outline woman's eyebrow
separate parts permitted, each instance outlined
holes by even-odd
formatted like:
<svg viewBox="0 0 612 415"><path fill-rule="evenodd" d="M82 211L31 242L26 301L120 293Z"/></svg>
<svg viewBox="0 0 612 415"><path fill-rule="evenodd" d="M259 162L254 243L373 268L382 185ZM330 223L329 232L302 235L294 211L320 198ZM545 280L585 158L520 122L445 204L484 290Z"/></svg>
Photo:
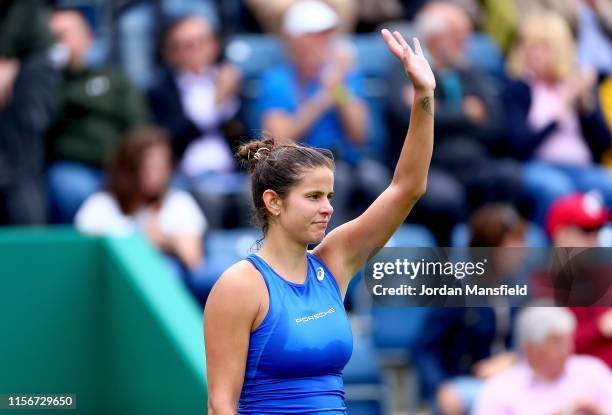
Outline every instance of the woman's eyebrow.
<svg viewBox="0 0 612 415"><path fill-rule="evenodd" d="M303 193L308 194L334 194L334 191L327 192L325 191L320 190L316 190L310 189L312 190L307 190Z"/></svg>

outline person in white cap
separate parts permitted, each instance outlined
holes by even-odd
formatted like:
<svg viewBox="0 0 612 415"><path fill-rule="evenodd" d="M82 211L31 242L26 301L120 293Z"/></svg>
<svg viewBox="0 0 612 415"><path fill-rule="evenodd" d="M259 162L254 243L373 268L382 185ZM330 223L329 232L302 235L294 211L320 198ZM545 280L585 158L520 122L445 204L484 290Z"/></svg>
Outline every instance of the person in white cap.
<svg viewBox="0 0 612 415"><path fill-rule="evenodd" d="M300 2L302 0L246 0L246 3L257 20L266 31L279 35L282 33L283 18L288 9L293 5ZM325 2L333 8L338 15L339 20L338 22L339 30L344 33L349 33L353 31L357 21L359 2L354 0L325 0Z"/></svg>
<svg viewBox="0 0 612 415"><path fill-rule="evenodd" d="M361 76L354 66L353 50L347 43L343 43L336 38L338 17L332 8L320 1L306 0L292 5L284 16L283 25L284 38L290 59L289 64L273 68L263 75L261 82L261 96L259 102L263 130L273 136L331 150L336 157L336 179L341 190L336 196L336 216L331 226L350 220L355 213L348 209L348 201L352 199L355 212L366 206L383 191L390 179L390 173L387 168L367 158L363 152L368 140L368 108L365 102Z"/></svg>

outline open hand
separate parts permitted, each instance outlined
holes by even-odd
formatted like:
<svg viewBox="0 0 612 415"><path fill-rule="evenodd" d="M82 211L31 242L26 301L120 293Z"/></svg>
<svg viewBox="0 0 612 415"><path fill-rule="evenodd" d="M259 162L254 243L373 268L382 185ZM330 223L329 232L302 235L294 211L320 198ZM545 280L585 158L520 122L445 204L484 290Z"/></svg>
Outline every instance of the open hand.
<svg viewBox="0 0 612 415"><path fill-rule="evenodd" d="M417 38L413 38L414 48L414 52L410 47L401 34L397 31L391 33L388 29L383 29L382 34L388 48L402 63L406 74L412 83L416 92L425 92L429 93L435 89L436 83L434 75L428 62L424 56L421 46Z"/></svg>
<svg viewBox="0 0 612 415"><path fill-rule="evenodd" d="M231 64L220 64L216 81L215 102L217 105L237 95L242 81L242 76L239 70Z"/></svg>

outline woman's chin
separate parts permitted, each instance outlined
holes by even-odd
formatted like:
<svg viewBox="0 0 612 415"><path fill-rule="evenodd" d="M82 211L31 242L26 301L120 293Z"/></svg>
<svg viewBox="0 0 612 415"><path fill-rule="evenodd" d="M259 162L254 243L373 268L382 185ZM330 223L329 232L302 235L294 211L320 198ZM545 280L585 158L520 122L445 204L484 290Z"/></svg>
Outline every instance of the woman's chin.
<svg viewBox="0 0 612 415"><path fill-rule="evenodd" d="M316 232L311 239L311 244L317 244L321 242L324 239L326 231L324 228L323 230Z"/></svg>

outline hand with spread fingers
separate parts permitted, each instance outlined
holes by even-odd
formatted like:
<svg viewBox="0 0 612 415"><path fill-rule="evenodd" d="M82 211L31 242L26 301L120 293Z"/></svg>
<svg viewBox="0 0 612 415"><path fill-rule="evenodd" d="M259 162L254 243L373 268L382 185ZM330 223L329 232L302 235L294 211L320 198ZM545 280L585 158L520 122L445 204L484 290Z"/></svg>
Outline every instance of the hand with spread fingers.
<svg viewBox="0 0 612 415"><path fill-rule="evenodd" d="M417 38L413 38L414 52L411 48L401 34L397 31L392 32L383 28L382 33L383 37L389 49L402 63L405 71L417 92L430 92L434 90L436 85L435 77L427 60L424 55L420 44Z"/></svg>

